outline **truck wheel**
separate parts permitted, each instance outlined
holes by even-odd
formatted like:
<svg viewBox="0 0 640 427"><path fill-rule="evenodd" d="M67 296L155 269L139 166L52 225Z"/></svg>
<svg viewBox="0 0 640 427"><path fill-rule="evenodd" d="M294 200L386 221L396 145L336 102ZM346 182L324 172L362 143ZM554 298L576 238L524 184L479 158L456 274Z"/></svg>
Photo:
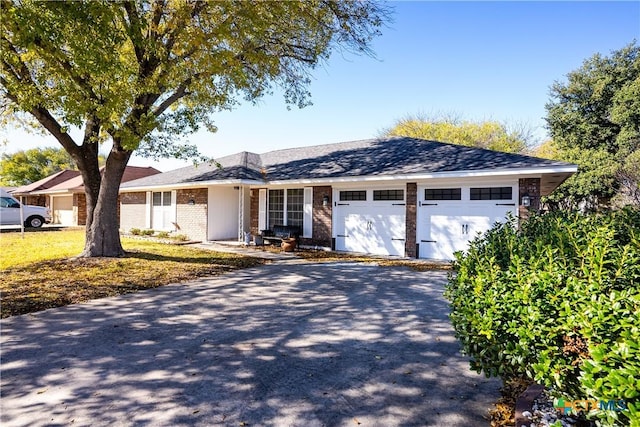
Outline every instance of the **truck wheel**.
<svg viewBox="0 0 640 427"><path fill-rule="evenodd" d="M42 226L44 222L44 218L37 216L31 216L33 217L29 217L26 221L25 224L27 227L38 228Z"/></svg>

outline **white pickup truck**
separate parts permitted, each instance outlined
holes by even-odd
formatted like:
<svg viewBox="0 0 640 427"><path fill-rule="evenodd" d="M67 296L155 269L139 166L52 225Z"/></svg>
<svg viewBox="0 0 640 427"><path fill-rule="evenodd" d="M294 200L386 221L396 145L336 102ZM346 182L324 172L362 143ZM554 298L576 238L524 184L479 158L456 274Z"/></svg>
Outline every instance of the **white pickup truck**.
<svg viewBox="0 0 640 427"><path fill-rule="evenodd" d="M0 225L20 225L20 202L17 200L9 193L3 189L0 189ZM46 207L27 205L23 205L22 208L23 212L24 224L27 227L31 227L36 228L40 227L45 223L50 223L52 219L50 210Z"/></svg>

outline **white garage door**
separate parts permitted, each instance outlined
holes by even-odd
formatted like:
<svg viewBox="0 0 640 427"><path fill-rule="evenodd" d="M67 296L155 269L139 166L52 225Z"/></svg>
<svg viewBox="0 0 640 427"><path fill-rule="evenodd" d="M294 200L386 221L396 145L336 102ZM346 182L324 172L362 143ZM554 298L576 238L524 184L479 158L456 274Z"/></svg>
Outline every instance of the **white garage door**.
<svg viewBox="0 0 640 427"><path fill-rule="evenodd" d="M368 191L362 190L360 191L342 191L336 204L336 225L335 229L336 243L336 250L382 255L392 255L405 256L406 218L404 196L403 190L382 190ZM353 199L348 194L365 193L361 198L366 200L341 200L345 199ZM399 200L387 200L391 197ZM385 200L380 200L381 196Z"/></svg>
<svg viewBox="0 0 640 427"><path fill-rule="evenodd" d="M57 224L68 226L75 225L73 207L73 196L61 196L57 197L53 197L53 222Z"/></svg>
<svg viewBox="0 0 640 427"><path fill-rule="evenodd" d="M454 252L466 250L470 241L478 235L487 231L497 222L505 222L509 213L516 216L516 205L514 201L506 199L506 192L502 196L495 192L488 197L502 197L502 199L488 200L470 200L469 196L470 192L468 188L460 192L460 200L425 200L424 193L418 208L418 230L419 258L450 260L454 258ZM510 188L508 187L494 187L498 188Z"/></svg>

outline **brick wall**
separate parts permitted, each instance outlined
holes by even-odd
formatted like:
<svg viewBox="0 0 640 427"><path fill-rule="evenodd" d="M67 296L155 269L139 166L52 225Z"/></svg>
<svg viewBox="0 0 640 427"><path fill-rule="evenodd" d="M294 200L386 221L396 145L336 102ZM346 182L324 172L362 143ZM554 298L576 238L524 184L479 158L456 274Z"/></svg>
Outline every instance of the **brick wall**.
<svg viewBox="0 0 640 427"><path fill-rule="evenodd" d="M259 212L259 189L250 189L250 233L254 236L260 234L259 225L259 217L258 219Z"/></svg>
<svg viewBox="0 0 640 427"><path fill-rule="evenodd" d="M186 235L193 240L207 240L208 208L208 188L199 188L197 189L188 189L178 190L176 195L177 201L176 226L177 230L176 233ZM189 204L192 200L193 204Z"/></svg>
<svg viewBox="0 0 640 427"><path fill-rule="evenodd" d="M28 196L23 196L22 199L25 205L30 205L37 206L48 207L49 201L48 203L49 198L47 196L43 195L32 195ZM20 196L15 196L16 199L20 201Z"/></svg>
<svg viewBox="0 0 640 427"><path fill-rule="evenodd" d="M416 234L417 212L417 183L407 183L406 188L406 229L405 252L405 256L416 258L418 254L416 252Z"/></svg>
<svg viewBox="0 0 640 427"><path fill-rule="evenodd" d="M75 215L77 219L77 225L86 225L87 216L86 205L86 193L76 193L72 196L74 197L73 202L75 212L76 210ZM118 212L120 212L120 203L118 203Z"/></svg>
<svg viewBox="0 0 640 427"><path fill-rule="evenodd" d="M519 179L519 195L517 203L518 203L519 217L521 221L528 218L530 213L540 209L540 178L525 178L523 179ZM526 194L531 198L531 203L528 208L521 205L522 198Z"/></svg>
<svg viewBox="0 0 640 427"><path fill-rule="evenodd" d="M142 229L146 228L146 219L147 213L146 196L146 192L138 192L134 193L124 193L120 194L120 229L124 232L129 232L131 228L135 228ZM81 210L84 214L84 220L86 221L86 202L85 195L82 194L84 200L85 208ZM80 206L78 206L79 210L78 218L80 222ZM81 201L79 197L77 201Z"/></svg>
<svg viewBox="0 0 640 427"><path fill-rule="evenodd" d="M305 239L300 243L309 245L331 247L332 241L332 208L333 204L332 195L332 186L319 186L313 188L312 215L313 220L312 225L312 239ZM323 206L323 199L326 195L329 200L327 206Z"/></svg>

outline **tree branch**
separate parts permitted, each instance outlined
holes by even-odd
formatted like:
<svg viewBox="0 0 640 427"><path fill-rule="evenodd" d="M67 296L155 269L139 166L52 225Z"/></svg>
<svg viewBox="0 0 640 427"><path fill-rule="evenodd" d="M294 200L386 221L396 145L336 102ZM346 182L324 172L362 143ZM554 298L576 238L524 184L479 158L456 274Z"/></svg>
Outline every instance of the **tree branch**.
<svg viewBox="0 0 640 427"><path fill-rule="evenodd" d="M144 51L141 45L141 32L140 34L141 23L140 18L137 12L135 2L129 1L125 1L123 4L129 23L127 26L125 22L125 26L126 30L132 42L138 64L142 64L144 61Z"/></svg>
<svg viewBox="0 0 640 427"><path fill-rule="evenodd" d="M67 132L64 131L62 126L58 122L50 113L46 108L39 106L32 108L29 112L37 119L40 124L44 127L54 136L67 152L73 156L80 156L79 147Z"/></svg>
<svg viewBox="0 0 640 427"><path fill-rule="evenodd" d="M188 94L187 89L192 80L191 76L184 82L166 99L153 111L155 117L159 117L163 112L173 104L183 97ZM197 78L199 76L193 76Z"/></svg>

